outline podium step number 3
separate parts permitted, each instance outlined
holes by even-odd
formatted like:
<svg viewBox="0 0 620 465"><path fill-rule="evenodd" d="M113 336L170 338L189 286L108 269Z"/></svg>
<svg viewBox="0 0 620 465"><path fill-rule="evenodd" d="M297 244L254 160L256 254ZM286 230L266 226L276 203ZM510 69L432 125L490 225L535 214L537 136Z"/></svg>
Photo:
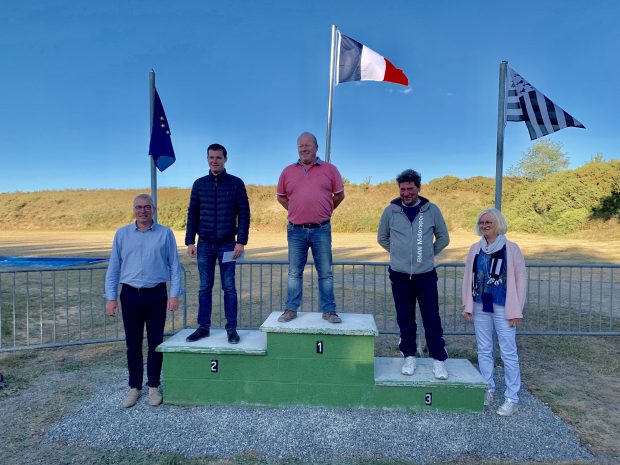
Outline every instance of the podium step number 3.
<svg viewBox="0 0 620 465"><path fill-rule="evenodd" d="M258 330L239 330L241 342L235 345L228 344L225 330L212 330L211 336L189 344L184 339L193 331L189 329L182 330L160 345L157 350L163 353L164 403L183 405L227 405L242 404L280 406L314 406L383 408L413 410L482 411L486 382L468 360L448 359L446 365L450 376L448 380L435 380L432 371L432 359L419 359L413 376L402 375L400 369L403 361L401 357L374 357L375 338L378 334L373 315L341 312L342 324L332 324L324 320L319 312L298 312L298 317L287 323L276 322L280 312L272 312Z"/></svg>

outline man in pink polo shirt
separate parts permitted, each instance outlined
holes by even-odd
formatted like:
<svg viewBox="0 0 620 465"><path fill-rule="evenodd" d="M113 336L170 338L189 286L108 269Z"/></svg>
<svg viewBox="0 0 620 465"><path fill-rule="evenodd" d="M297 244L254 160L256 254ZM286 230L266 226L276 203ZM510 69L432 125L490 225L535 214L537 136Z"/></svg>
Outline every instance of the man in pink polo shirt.
<svg viewBox="0 0 620 465"><path fill-rule="evenodd" d="M331 323L341 323L341 318L337 315L333 287L331 240L331 228L330 219L334 209L344 200L344 187L340 174L335 166L317 158L318 144L315 135L304 131L297 140L299 159L296 163L287 166L281 173L277 187L277 200L288 212L287 234L289 267L287 283L287 296L284 313L277 320L281 322L289 322L297 316L297 311L301 305L303 286L303 272L307 261L308 249L311 248L318 279L320 308L324 319Z"/></svg>

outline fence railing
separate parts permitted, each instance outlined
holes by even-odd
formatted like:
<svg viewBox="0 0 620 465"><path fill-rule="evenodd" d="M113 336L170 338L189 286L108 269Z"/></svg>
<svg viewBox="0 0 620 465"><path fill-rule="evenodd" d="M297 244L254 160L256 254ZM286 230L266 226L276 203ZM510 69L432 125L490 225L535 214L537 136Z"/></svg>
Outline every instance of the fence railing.
<svg viewBox="0 0 620 465"><path fill-rule="evenodd" d="M112 318L106 315L103 294L106 264L85 267L8 271L0 270L0 351L28 348L110 341L124 339L121 317ZM528 294L523 323L519 327L519 334L614 335L620 335L620 265L548 264L527 264ZM381 333L398 333L386 262L335 262L333 267L335 292L338 312L372 313ZM285 300L288 261L248 261L237 264L236 277L239 305L238 322L239 328L258 328L272 311L281 311ZM461 317L461 285L464 269L463 263L444 263L437 266L440 309L445 334L473 334L473 326ZM185 295L180 311L168 315L165 331L169 334L196 323L199 281L196 265L185 266L183 287ZM315 270L310 262L305 269L302 311L316 311L319 305ZM224 327L223 295L216 275L213 298L213 326Z"/></svg>

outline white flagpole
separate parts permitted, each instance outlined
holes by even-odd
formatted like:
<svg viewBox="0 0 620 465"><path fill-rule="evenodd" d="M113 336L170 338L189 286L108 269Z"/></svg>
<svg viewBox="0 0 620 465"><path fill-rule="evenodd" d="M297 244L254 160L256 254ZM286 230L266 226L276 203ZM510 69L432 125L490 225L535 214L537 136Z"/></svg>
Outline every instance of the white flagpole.
<svg viewBox="0 0 620 465"><path fill-rule="evenodd" d="M500 62L499 85L498 116L497 138L496 159L495 200L495 208L501 211L502 195L503 161L504 134L505 120L506 77L507 61Z"/></svg>
<svg viewBox="0 0 620 465"><path fill-rule="evenodd" d="M336 42L337 26L332 24L331 49L330 59L329 84L328 109L327 116L327 129L326 134L325 155L325 159L328 163L330 160L331 138L332 112L333 90L334 84L335 62L335 48Z"/></svg>
<svg viewBox="0 0 620 465"><path fill-rule="evenodd" d="M153 157L151 154L150 159L151 185L151 196L153 200L155 208L153 219L154 223L157 223L157 174L155 162ZM152 134L153 128L154 102L155 94L155 73L152 68L149 74L150 92L150 134Z"/></svg>

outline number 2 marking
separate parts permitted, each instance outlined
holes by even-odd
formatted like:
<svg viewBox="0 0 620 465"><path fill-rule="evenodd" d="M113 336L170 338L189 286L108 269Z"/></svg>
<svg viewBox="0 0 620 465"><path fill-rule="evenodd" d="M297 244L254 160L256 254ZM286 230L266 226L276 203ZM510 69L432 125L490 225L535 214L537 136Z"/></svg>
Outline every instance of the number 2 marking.
<svg viewBox="0 0 620 465"><path fill-rule="evenodd" d="M211 360L210 365L210 371L217 374L219 365L218 363L218 360Z"/></svg>

